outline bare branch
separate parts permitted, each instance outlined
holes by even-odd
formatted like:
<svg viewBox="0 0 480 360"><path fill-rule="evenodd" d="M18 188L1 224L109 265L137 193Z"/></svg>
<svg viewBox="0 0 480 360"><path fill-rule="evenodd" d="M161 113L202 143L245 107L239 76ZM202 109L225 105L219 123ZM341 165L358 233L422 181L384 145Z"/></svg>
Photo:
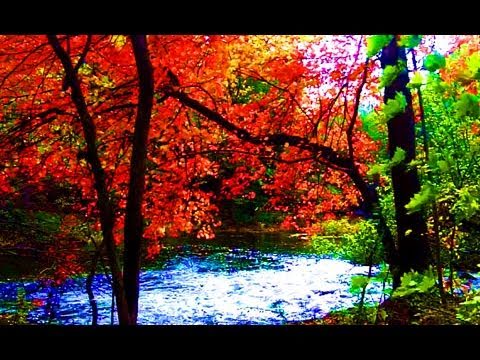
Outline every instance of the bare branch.
<svg viewBox="0 0 480 360"><path fill-rule="evenodd" d="M84 47L79 59L74 69L74 71L76 74L83 63L84 63L88 52L89 51L92 39L92 35L88 35L87 40Z"/></svg>

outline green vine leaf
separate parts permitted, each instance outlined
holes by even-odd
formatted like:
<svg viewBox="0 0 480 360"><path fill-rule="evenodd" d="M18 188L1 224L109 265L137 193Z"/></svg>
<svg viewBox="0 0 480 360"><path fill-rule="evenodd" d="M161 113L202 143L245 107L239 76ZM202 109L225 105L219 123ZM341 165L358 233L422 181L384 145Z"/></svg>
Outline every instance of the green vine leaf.
<svg viewBox="0 0 480 360"><path fill-rule="evenodd" d="M385 166L381 164L375 164L368 170L367 175L371 176L375 175L380 174L380 175L385 173Z"/></svg>
<svg viewBox="0 0 480 360"><path fill-rule="evenodd" d="M353 276L351 279L351 284L350 289L349 291L353 294L357 294L361 293L364 287L368 285L369 281L369 277L362 275L358 275L360 276Z"/></svg>
<svg viewBox="0 0 480 360"><path fill-rule="evenodd" d="M443 172L447 172L449 170L449 166L448 162L443 160L439 160L437 163L437 165L440 171Z"/></svg>
<svg viewBox="0 0 480 360"><path fill-rule="evenodd" d="M407 213L410 214L420 211L425 205L430 204L434 197L434 193L432 187L428 184L424 184L421 188L419 193L415 194L413 198L410 201L405 207L407 209Z"/></svg>
<svg viewBox="0 0 480 360"><path fill-rule="evenodd" d="M401 68L398 66L387 65L383 71L383 73L380 79L380 82L379 87L382 88L388 86L397 78L401 71Z"/></svg>
<svg viewBox="0 0 480 360"><path fill-rule="evenodd" d="M399 92L397 92L395 98L393 99L388 99L387 103L385 104L383 108L383 112L387 121L393 118L397 115L404 112L406 108L407 104L406 98L405 97L403 93Z"/></svg>
<svg viewBox="0 0 480 360"><path fill-rule="evenodd" d="M397 147L393 156L391 160L390 161L390 165L393 166L399 165L399 164L405 160L406 156L406 151L403 149L399 147Z"/></svg>
<svg viewBox="0 0 480 360"><path fill-rule="evenodd" d="M373 111L362 115L360 118L362 125L363 130L375 141L379 140L382 138L382 134L379 129L378 127L379 123L378 115L374 112Z"/></svg>
<svg viewBox="0 0 480 360"><path fill-rule="evenodd" d="M394 291L393 297L402 297L410 295L416 293L427 293L432 290L436 283L435 275L431 267L430 269L421 274L417 272L412 271L403 275L401 279L401 283L399 287Z"/></svg>

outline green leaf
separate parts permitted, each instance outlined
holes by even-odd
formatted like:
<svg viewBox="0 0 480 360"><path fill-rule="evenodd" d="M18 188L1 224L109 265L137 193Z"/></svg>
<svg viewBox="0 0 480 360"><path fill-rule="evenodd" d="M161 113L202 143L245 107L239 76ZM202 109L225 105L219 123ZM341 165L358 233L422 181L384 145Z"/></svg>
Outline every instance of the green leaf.
<svg viewBox="0 0 480 360"><path fill-rule="evenodd" d="M408 286L408 284L412 282L414 274L415 273L410 272L405 274L404 274L402 278L401 279L401 286Z"/></svg>
<svg viewBox="0 0 480 360"><path fill-rule="evenodd" d="M468 68L474 79L480 80L480 53L476 52L475 52L467 58L466 63Z"/></svg>
<svg viewBox="0 0 480 360"><path fill-rule="evenodd" d="M434 199L433 188L428 184L424 184L421 188L419 193L415 194L413 198L410 201L405 207L407 209L407 213L410 214L414 213L422 209L425 205L430 203Z"/></svg>
<svg viewBox="0 0 480 360"><path fill-rule="evenodd" d="M397 78L401 71L401 68L398 66L387 65L384 69L381 77L379 87L382 88L388 86Z"/></svg>
<svg viewBox="0 0 480 360"><path fill-rule="evenodd" d="M431 89L433 91L440 94L447 90L448 88L448 84L442 80L439 74L433 72L429 72L426 77L427 77L426 83Z"/></svg>
<svg viewBox="0 0 480 360"><path fill-rule="evenodd" d="M404 112L407 105L407 102L405 97L402 92L397 92L395 98L393 99L388 99L386 104L385 104L383 108L383 112L387 121L395 117L395 116Z"/></svg>
<svg viewBox="0 0 480 360"><path fill-rule="evenodd" d="M444 56L440 54L435 52L435 53L427 55L424 61L424 68L431 72L433 72L446 66L446 61Z"/></svg>
<svg viewBox="0 0 480 360"><path fill-rule="evenodd" d="M480 114L479 97L469 93L465 93L461 95L460 100L455 104L456 112L459 117L463 117L467 116L478 117Z"/></svg>
<svg viewBox="0 0 480 360"><path fill-rule="evenodd" d="M436 282L435 274L431 268L421 274L413 271L404 274L401 278L401 282L400 286L396 289L393 296L398 297L407 296L414 293L424 293L429 292L431 288L435 286Z"/></svg>
<svg viewBox="0 0 480 360"><path fill-rule="evenodd" d="M408 163L407 168L409 170L417 168L423 165L425 165L424 164L423 160L417 159L413 159Z"/></svg>
<svg viewBox="0 0 480 360"><path fill-rule="evenodd" d="M437 165L441 172L447 172L449 170L449 166L447 161L441 160L440 159L437 163Z"/></svg>
<svg viewBox="0 0 480 360"><path fill-rule="evenodd" d="M401 35L397 45L403 47L408 48L413 48L419 45L421 41L422 37L421 35Z"/></svg>
<svg viewBox="0 0 480 360"><path fill-rule="evenodd" d="M393 166L399 165L399 164L405 160L406 156L406 151L403 149L399 147L398 146L395 150L395 152L391 160L390 161L390 165Z"/></svg>
<svg viewBox="0 0 480 360"><path fill-rule="evenodd" d="M372 176L378 174L382 174L385 172L385 168L384 165L379 164L375 164L368 170L367 175Z"/></svg>
<svg viewBox="0 0 480 360"><path fill-rule="evenodd" d="M374 56L386 46L387 46L392 39L393 39L393 35L372 35L367 38L367 55L368 57L372 57Z"/></svg>
<svg viewBox="0 0 480 360"><path fill-rule="evenodd" d="M360 276L353 276L351 279L351 284L350 289L349 291L353 294L358 294L367 286L369 282L369 278L368 277L363 275L358 275Z"/></svg>
<svg viewBox="0 0 480 360"><path fill-rule="evenodd" d="M370 112L366 114L363 114L360 118L362 125L363 130L375 141L377 141L381 139L383 134L379 131L378 127L379 123L378 115L374 112Z"/></svg>
<svg viewBox="0 0 480 360"><path fill-rule="evenodd" d="M415 72L409 82L408 86L412 88L420 88L424 83L424 79L422 74L418 71L416 72Z"/></svg>
<svg viewBox="0 0 480 360"><path fill-rule="evenodd" d="M457 191L458 196L452 208L452 212L456 215L456 220L461 221L464 219L470 219L476 215L477 215L480 210L480 188L476 185L466 185Z"/></svg>
<svg viewBox="0 0 480 360"><path fill-rule="evenodd" d="M422 280L419 284L418 287L419 291L424 293L431 289L431 288L435 286L436 282L436 281L434 278L427 275L425 275Z"/></svg>

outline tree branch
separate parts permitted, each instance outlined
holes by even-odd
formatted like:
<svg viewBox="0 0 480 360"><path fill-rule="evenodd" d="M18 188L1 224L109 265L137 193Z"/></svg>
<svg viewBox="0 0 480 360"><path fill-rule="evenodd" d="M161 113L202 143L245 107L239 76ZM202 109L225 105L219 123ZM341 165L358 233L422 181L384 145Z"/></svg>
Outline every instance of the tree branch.
<svg viewBox="0 0 480 360"><path fill-rule="evenodd" d="M79 59L74 69L74 72L77 73L82 64L85 62L86 56L90 48L91 43L92 39L92 35L89 34L87 38L87 40L84 47Z"/></svg>
<svg viewBox="0 0 480 360"><path fill-rule="evenodd" d="M312 153L315 157L325 161L325 164L345 172L349 172L352 168L353 164L351 159L343 157L331 148L316 143L312 143L304 138L294 135L290 135L283 133L269 135L261 138L254 136L245 129L240 128L226 119L218 113L206 107L186 94L181 92L169 92L170 96L177 99L186 106L198 112L228 131L232 133L240 139L258 145L273 145L278 146L287 144Z"/></svg>
<svg viewBox="0 0 480 360"><path fill-rule="evenodd" d="M356 94L355 101L355 105L353 113L348 127L346 132L348 145L349 157L353 163L354 150L353 145L353 141L352 137L354 128L358 115L361 94L365 85L367 80L369 59L367 58L365 64L365 68L363 74L362 80Z"/></svg>

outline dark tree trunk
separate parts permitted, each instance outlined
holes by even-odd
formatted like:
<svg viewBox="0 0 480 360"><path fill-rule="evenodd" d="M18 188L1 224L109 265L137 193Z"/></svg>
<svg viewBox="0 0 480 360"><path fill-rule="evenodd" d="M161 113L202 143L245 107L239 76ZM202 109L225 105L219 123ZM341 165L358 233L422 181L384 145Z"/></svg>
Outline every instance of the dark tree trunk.
<svg viewBox="0 0 480 360"><path fill-rule="evenodd" d="M143 234L143 221L142 206L144 193L147 149L154 90L153 69L150 61L146 35L131 35L130 39L132 43L137 69L139 85L138 105L133 138L132 154L130 164L130 176L124 231L124 283L130 324L136 324L138 311L140 260L140 253Z"/></svg>
<svg viewBox="0 0 480 360"><path fill-rule="evenodd" d="M420 186L418 175L416 169L407 170L406 164L415 158L415 143L414 118L411 94L407 86L409 80L407 70L403 70L399 75L390 85L385 87L384 102L395 97L396 93L400 92L405 96L407 103L406 111L389 120L388 125L389 157L393 156L397 148L402 148L406 153L406 160L392 168L392 183L394 195L397 229L398 261L399 272L394 279L394 287L399 286L400 275L411 270L423 271L428 268L430 261L430 250L426 234L427 230L426 222L421 212L408 214L405 206L415 194L419 192ZM383 50L381 56L381 64L383 69L388 65L396 65L398 61L406 61L405 49L397 46L395 37Z"/></svg>

